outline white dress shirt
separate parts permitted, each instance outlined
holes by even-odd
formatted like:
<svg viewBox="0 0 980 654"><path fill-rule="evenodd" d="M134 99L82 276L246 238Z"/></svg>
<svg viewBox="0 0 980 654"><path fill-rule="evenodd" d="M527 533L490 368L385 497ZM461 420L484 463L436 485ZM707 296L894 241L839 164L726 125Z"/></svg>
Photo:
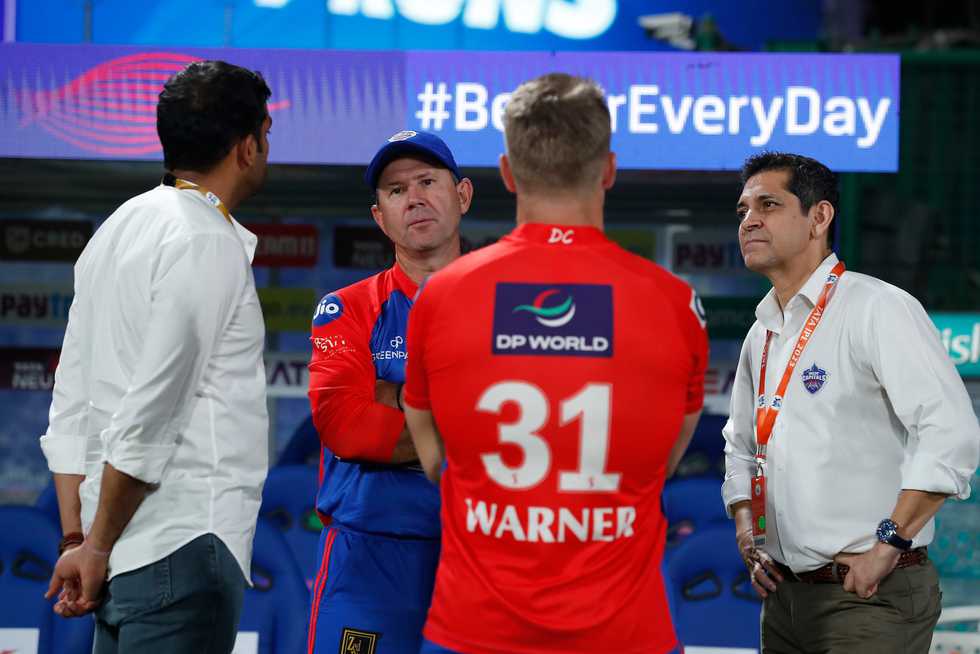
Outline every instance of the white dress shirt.
<svg viewBox="0 0 980 654"><path fill-rule="evenodd" d="M897 287L863 274L847 271L841 278L824 315L792 375L767 448L766 552L798 573L829 563L838 552L865 552L875 544L877 523L891 515L901 489L930 491L967 499L980 454L980 429L965 387L940 342L938 332L917 300ZM755 421L761 359L767 330L773 331L765 384L768 407L805 323L838 257L829 255L782 311L772 289L756 308L756 319L743 344L733 389L730 418L722 431L726 440L726 477L722 492L726 507L749 498L750 480L755 473ZM914 537L914 546L928 545L934 537L932 520ZM810 380L810 390L804 383L804 372Z"/></svg>
<svg viewBox="0 0 980 654"><path fill-rule="evenodd" d="M75 293L56 377L47 433L40 440L51 472L86 475L80 489L82 529L87 534L97 509L103 463L153 486L113 548L109 561L110 577L161 560L200 535L212 532L227 545L249 580L252 542L268 463L268 424L263 353L264 325L251 266L257 238L232 219L230 223L200 192L161 186L127 201L99 228L75 264Z"/></svg>

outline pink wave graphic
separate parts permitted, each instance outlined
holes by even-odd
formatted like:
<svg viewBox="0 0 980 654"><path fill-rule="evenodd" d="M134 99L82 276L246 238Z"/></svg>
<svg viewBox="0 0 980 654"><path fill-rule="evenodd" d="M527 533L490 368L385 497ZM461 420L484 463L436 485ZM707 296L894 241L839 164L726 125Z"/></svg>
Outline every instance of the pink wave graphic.
<svg viewBox="0 0 980 654"><path fill-rule="evenodd" d="M48 91L23 89L19 98L23 118L20 125L23 129L33 124L64 142L88 152L113 156L136 156L160 152L161 148L156 131L156 104L164 82L187 65L200 58L178 53L146 52L112 59L87 70L59 88ZM270 112L287 109L291 102L286 99L267 105Z"/></svg>

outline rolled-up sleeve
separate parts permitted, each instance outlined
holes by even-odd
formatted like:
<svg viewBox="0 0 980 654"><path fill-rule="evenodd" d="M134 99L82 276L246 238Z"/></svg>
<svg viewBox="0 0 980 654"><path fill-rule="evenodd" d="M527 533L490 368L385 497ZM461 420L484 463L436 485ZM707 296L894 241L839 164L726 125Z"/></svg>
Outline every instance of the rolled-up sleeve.
<svg viewBox="0 0 980 654"><path fill-rule="evenodd" d="M131 383L109 425L101 434L106 461L119 471L147 483L158 483L174 451L177 437L189 419L191 403L219 337L229 323L247 282L248 264L240 242L231 234L199 234L164 244L153 276L147 326Z"/></svg>
<svg viewBox="0 0 980 654"><path fill-rule="evenodd" d="M749 491L751 479L755 472L755 445L754 422L755 393L752 379L750 345L753 332L751 329L742 346L731 397L730 417L722 431L725 441L725 457L726 473L722 488L722 495L726 510L731 518L731 506L737 502L750 499Z"/></svg>
<svg viewBox="0 0 980 654"><path fill-rule="evenodd" d="M89 399L83 366L83 352L88 339L85 333L84 299L78 297L77 291L69 311L68 323L55 376L48 430L40 439L40 444L51 472L58 474L85 474L85 466L89 450L98 450L100 444L97 433L86 433L86 417L89 410Z"/></svg>
<svg viewBox="0 0 980 654"><path fill-rule="evenodd" d="M907 430L906 454L902 470L902 488L947 494L964 500L970 496L970 480L980 462L980 429L965 387L941 342L937 330L920 304L911 296L897 290L878 295L870 312L871 328L867 335L872 368L887 395L896 416Z"/></svg>

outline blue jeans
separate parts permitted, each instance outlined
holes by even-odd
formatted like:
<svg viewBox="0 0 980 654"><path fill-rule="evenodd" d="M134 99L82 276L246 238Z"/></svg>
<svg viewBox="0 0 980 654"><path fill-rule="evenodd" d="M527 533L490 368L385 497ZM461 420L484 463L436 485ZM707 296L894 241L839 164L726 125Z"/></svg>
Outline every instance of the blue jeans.
<svg viewBox="0 0 980 654"><path fill-rule="evenodd" d="M234 646L243 599L245 580L238 563L223 542L214 534L206 534L195 539L161 560L138 569L115 576L109 583L105 600L96 613L96 630L93 654L187 654L229 654Z"/></svg>

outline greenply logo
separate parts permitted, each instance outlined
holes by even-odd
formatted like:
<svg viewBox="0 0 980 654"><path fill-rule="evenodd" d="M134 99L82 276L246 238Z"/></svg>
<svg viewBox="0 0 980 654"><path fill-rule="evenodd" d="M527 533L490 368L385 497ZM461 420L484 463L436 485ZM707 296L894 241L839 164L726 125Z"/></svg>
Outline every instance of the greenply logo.
<svg viewBox="0 0 980 654"><path fill-rule="evenodd" d="M532 304L521 304L514 308L513 313L524 311L532 313L538 323L545 326L555 328L568 324L574 316L576 309L573 297L570 293L565 301L553 306L545 307L545 302L549 297L560 294L560 290L552 288L543 291L537 295Z"/></svg>

